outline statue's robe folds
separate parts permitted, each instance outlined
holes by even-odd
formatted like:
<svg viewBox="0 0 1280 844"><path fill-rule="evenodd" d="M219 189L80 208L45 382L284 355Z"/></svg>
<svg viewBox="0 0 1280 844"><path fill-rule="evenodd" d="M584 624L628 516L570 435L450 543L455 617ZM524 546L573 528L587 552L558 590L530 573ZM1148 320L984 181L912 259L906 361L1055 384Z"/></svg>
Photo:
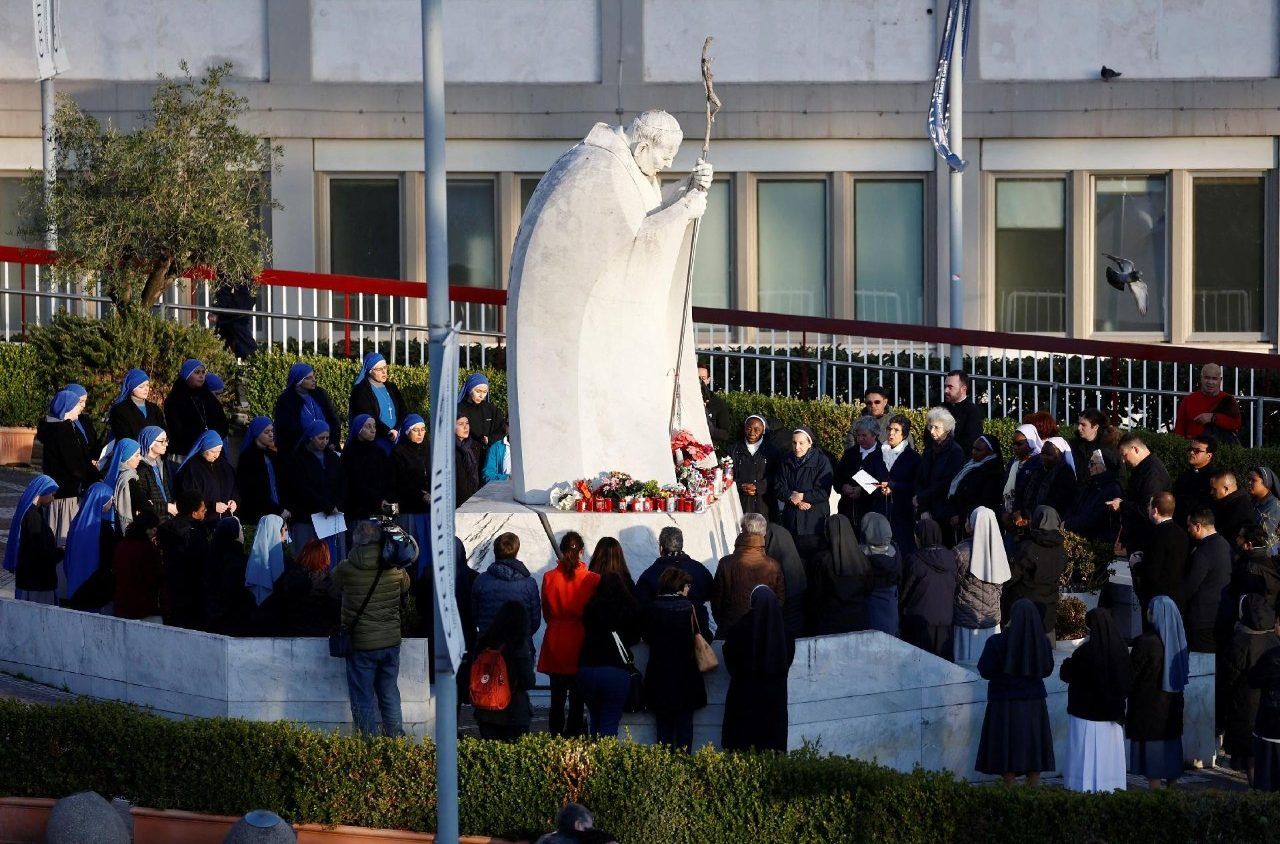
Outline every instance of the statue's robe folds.
<svg viewBox="0 0 1280 844"><path fill-rule="evenodd" d="M678 201L688 188L686 180L662 193L661 186L638 170L623 132L600 122L544 174L523 216L512 257L508 306L508 384L513 452L512 477L516 500L531 504L546 503L552 485L620 469L639 480L674 481L670 422L675 369L684 309L690 223ZM681 425L702 442L710 441L697 375L691 318L687 330L681 379Z"/></svg>

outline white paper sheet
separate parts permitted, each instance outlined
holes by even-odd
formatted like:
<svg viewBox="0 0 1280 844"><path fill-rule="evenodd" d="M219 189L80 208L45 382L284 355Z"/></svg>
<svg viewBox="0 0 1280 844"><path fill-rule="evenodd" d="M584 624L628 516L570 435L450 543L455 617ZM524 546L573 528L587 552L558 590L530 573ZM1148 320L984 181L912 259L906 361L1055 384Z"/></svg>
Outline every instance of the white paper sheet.
<svg viewBox="0 0 1280 844"><path fill-rule="evenodd" d="M870 493L874 492L879 482L876 478L864 470L860 470L853 476L852 480L862 488L865 492Z"/></svg>
<svg viewBox="0 0 1280 844"><path fill-rule="evenodd" d="M340 511L331 516L321 513L312 513L311 520L318 539L324 539L346 530L345 516Z"/></svg>

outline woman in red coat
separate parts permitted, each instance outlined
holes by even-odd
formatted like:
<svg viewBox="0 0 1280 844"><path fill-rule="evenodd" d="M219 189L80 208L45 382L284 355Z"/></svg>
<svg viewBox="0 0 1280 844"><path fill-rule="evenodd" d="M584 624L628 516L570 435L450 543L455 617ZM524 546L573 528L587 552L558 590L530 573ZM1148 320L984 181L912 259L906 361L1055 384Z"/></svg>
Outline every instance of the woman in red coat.
<svg viewBox="0 0 1280 844"><path fill-rule="evenodd" d="M569 531L560 542L560 557L556 567L544 575L542 586L542 606L546 629L537 666L538 671L549 675L551 683L550 733L561 736L578 736L584 734L584 713L582 701L574 685L584 636L583 613L600 580L600 575L589 571L581 559L585 542L577 532Z"/></svg>

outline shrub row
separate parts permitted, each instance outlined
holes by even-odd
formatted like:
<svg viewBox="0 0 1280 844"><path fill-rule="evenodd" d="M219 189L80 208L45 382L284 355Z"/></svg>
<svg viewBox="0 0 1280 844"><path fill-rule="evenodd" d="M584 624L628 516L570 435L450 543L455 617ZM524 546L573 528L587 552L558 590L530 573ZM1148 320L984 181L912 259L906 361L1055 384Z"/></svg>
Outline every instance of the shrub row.
<svg viewBox="0 0 1280 844"><path fill-rule="evenodd" d="M916 771L907 775L855 759L822 756L812 748L788 755L726 754L707 748L687 757L662 748L609 740L592 743L534 735L512 744L466 739L459 743L460 819L463 832L529 839L550 828L555 811L567 800L582 801L596 813L598 824L626 841L679 844L750 841L1048 842L1270 841L1272 823L1280 817L1280 799L1267 795L1136 791L1100 796L1028 787L972 786L943 773ZM434 752L430 742L342 737L286 723L257 723L225 719L171 721L118 704L81 701L51 708L0 700L0 787L6 795L59 797L86 788L152 807L234 815L265 807L292 821L431 831L435 823Z"/></svg>

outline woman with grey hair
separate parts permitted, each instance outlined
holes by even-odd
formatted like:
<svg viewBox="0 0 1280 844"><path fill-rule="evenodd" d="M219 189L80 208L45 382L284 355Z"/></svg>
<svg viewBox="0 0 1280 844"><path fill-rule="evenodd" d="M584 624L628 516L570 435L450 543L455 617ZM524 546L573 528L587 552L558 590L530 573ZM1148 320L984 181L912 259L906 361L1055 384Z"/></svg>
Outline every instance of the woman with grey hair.
<svg viewBox="0 0 1280 844"><path fill-rule="evenodd" d="M863 470L877 482L887 479L888 473L881 453L879 440L880 428L877 420L869 416L861 416L852 422L848 439L848 446L834 468L833 485L839 494L838 513L857 525L861 517L872 510L873 493L865 490L855 478Z"/></svg>
<svg viewBox="0 0 1280 844"><path fill-rule="evenodd" d="M921 518L944 511L952 481L965 463L965 455L954 439L956 420L946 408L936 407L929 411L926 418L926 430L933 443L926 445L916 479L916 489L914 502L917 514Z"/></svg>

